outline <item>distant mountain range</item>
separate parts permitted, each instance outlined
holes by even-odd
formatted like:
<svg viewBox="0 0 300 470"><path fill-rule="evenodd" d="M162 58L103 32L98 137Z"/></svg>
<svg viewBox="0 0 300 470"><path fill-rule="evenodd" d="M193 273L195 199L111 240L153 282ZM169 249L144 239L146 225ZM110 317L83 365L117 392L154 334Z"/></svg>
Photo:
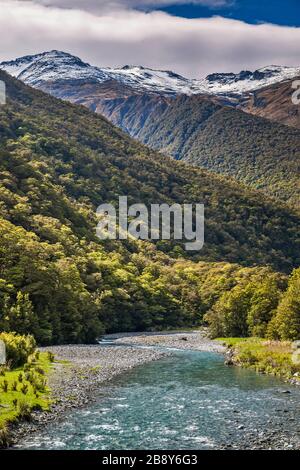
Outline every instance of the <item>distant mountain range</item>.
<svg viewBox="0 0 300 470"><path fill-rule="evenodd" d="M138 66L126 66L114 69L94 67L65 52L52 51L1 63L0 68L31 86L38 88L59 98L83 105L105 117L132 136L151 147L162 152L218 173L232 176L256 188L262 189L268 193L299 208L300 192L300 107L292 104L292 81L300 75L300 67L268 66L253 72L243 71L237 74L229 73L214 73L203 79L191 80L169 71L158 71ZM298 128L293 130L285 125Z"/></svg>
<svg viewBox="0 0 300 470"><path fill-rule="evenodd" d="M17 78L34 87L43 87L45 83L54 83L58 81L79 81L101 83L113 80L123 85L128 86L140 93L150 93L168 95L184 94L188 95L197 94L205 94L221 96L234 99L252 91L293 78L300 75L300 67L290 67L271 65L255 71L242 71L238 74L230 73L215 73L201 79L188 79L170 71L155 70L141 66L127 65L120 68L105 68L96 67L84 62L79 58L64 52L55 50L35 55L26 56L10 61L1 63L0 68Z"/></svg>
<svg viewBox="0 0 300 470"><path fill-rule="evenodd" d="M140 66L126 65L120 68L101 68L89 65L77 57L65 52L53 50L39 54L26 56L10 61L0 63L0 68L29 85L38 88L59 98L83 105L94 111L104 115L115 124L130 134L135 136L154 109L159 112L172 103L172 99L180 95L192 96L197 95L208 96L222 104L236 107L248 113L267 118L291 126L300 128L300 117L299 108L292 104L292 81L300 76L300 67L267 66L255 71L242 71L238 74L230 73L215 73L201 79L188 79L170 71L154 70Z"/></svg>

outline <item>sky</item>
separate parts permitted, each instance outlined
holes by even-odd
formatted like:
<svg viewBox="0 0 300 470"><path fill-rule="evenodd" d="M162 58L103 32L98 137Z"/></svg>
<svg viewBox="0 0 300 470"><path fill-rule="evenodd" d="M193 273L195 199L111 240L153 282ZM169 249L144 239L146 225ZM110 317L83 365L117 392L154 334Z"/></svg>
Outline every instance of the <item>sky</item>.
<svg viewBox="0 0 300 470"><path fill-rule="evenodd" d="M0 0L0 61L54 49L62 50L73 54L94 65L103 66L143 65L150 68L172 70L187 77L198 78L214 72L237 72L241 70L252 70L268 65L277 65L300 66L300 0L112 0Z"/></svg>

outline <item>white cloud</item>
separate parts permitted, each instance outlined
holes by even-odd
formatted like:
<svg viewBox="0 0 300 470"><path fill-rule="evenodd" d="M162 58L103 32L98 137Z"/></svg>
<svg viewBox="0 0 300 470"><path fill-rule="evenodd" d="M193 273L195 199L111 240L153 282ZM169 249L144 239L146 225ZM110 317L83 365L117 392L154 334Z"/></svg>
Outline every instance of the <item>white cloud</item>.
<svg viewBox="0 0 300 470"><path fill-rule="evenodd" d="M269 24L251 25L240 21L216 17L205 19L190 19L175 17L159 11L145 12L132 9L126 10L122 9L106 10L101 12L83 11L78 9L50 8L29 0L2 0L0 4L0 29L1 33L0 60L6 60L23 55L54 49L59 49L78 55L84 60L99 66L112 66L128 64L139 64L156 68L170 69L191 77L199 77L215 71L238 71L242 69L251 69L270 64L300 65L300 28L284 27ZM55 0L47 0L48 4Z"/></svg>
<svg viewBox="0 0 300 470"><path fill-rule="evenodd" d="M106 10L123 9L128 9L159 8L174 5L180 5L188 3L190 4L207 6L212 8L229 4L231 4L236 0L33 0L36 4L41 4L47 6L53 6L62 8L79 9L85 11L97 12L98 13ZM27 1L33 1L31 0L24 0Z"/></svg>

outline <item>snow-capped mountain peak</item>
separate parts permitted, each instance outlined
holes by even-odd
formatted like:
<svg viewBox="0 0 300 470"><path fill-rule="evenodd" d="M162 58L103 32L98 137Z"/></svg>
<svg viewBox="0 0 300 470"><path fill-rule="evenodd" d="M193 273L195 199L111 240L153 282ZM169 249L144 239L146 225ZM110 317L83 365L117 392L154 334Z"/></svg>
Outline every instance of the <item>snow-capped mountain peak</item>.
<svg viewBox="0 0 300 470"><path fill-rule="evenodd" d="M138 65L127 65L117 68L106 67L102 68L90 65L74 55L61 51L54 50L30 56L26 56L10 61L1 63L0 68L31 86L39 88L48 83L63 81L95 81L99 83L114 80L130 87L137 91L167 95L188 94L206 94L226 96L230 97L239 96L264 87L293 78L300 75L300 67L289 67L273 65L264 67L253 72L248 70L237 73L213 73L202 79L189 79L181 76L171 71L155 70Z"/></svg>
<svg viewBox="0 0 300 470"><path fill-rule="evenodd" d="M300 75L300 67L291 67L271 65L272 66L266 66L254 71L254 72L246 70L236 74L232 73L217 73L208 75L204 81L203 86L208 86L209 89L214 89L214 93L218 91L224 93L229 92L239 94L245 92L247 92L290 79Z"/></svg>
<svg viewBox="0 0 300 470"><path fill-rule="evenodd" d="M83 62L80 58L64 52L54 50L54 51L47 52L31 56L26 56L12 61L0 63L0 68L19 79L32 86L39 87L46 83L55 81L76 80L94 80L100 83L110 80L115 80L139 90L144 90L150 92L170 94L186 93L190 94L191 81L172 72L155 70L149 69L142 66L132 65L128 65L118 68L102 68L91 66L90 64Z"/></svg>
<svg viewBox="0 0 300 470"><path fill-rule="evenodd" d="M82 61L81 59L68 53L60 51L55 50L31 56L27 56L8 62L4 62L0 64L0 68L6 71L10 74L30 85L38 87L44 82L45 82L69 79L87 79L93 76L99 76L100 79L105 79L99 70Z"/></svg>

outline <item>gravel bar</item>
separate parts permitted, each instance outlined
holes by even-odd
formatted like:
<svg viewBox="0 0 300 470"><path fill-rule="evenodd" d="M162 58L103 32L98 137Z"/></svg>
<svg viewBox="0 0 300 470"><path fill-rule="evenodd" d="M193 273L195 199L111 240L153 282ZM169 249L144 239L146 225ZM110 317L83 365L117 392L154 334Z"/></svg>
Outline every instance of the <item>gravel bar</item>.
<svg viewBox="0 0 300 470"><path fill-rule="evenodd" d="M212 340L207 337L207 333L205 329L189 332L154 333L138 333L134 335L122 334L124 335L109 335L105 337L108 338L115 339L116 344L121 344L162 347L174 349L194 350L221 353L225 353L227 348L220 343L220 342Z"/></svg>

